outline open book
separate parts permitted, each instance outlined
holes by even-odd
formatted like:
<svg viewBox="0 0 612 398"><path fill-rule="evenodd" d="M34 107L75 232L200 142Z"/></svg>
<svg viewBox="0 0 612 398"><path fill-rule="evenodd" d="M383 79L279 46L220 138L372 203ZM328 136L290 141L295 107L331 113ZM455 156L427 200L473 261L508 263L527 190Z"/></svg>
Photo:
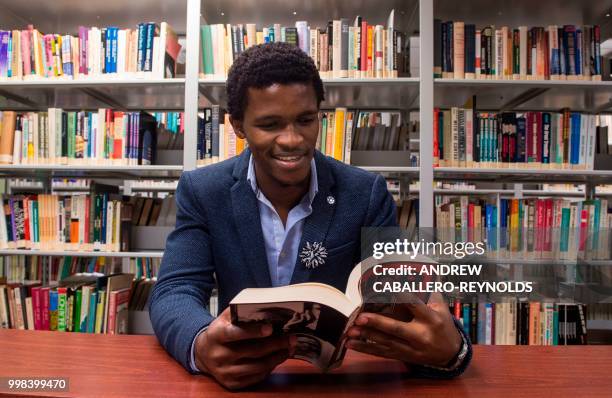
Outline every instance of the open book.
<svg viewBox="0 0 612 398"><path fill-rule="evenodd" d="M404 295L400 298L396 295L385 293L375 293L372 283L392 280L411 281L423 280L424 276L379 276L375 274L374 266L379 264L386 268L395 268L401 264L410 264L418 266L434 263L431 259L420 257L407 262L397 257L386 256L383 262L370 258L356 265L349 277L345 293L333 287L322 283L311 282L273 288L248 288L241 291L230 303L230 308L232 323L239 324L254 322L266 322L272 324L276 334L295 334L297 338L297 346L292 358L307 360L324 371L340 366L345 353L346 333L361 312L371 312L382 313L393 318L408 321L413 318L407 311L405 306L395 305L401 302L427 302L428 294L416 294Z"/></svg>

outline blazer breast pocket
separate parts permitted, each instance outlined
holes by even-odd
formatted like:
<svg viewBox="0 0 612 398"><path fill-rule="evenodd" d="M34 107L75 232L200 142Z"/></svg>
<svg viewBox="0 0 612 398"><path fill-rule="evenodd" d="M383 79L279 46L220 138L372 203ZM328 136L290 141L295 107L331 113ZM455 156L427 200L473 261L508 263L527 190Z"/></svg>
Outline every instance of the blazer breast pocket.
<svg viewBox="0 0 612 398"><path fill-rule="evenodd" d="M327 256L328 258L337 256L353 252L357 243L358 242L351 241L335 247L327 249Z"/></svg>

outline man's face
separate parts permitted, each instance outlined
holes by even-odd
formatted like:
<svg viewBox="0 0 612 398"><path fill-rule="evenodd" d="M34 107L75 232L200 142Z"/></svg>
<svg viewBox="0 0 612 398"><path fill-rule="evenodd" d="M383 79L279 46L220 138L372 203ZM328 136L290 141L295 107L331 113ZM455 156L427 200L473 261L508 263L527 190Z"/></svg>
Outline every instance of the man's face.
<svg viewBox="0 0 612 398"><path fill-rule="evenodd" d="M287 85L275 84L261 89L249 88L247 105L242 121L232 121L236 134L242 138L246 138L249 147L253 155L257 170L280 185L301 185L309 178L311 160L314 154L317 138L319 125L318 116L318 106L314 89L311 84L291 84Z"/></svg>

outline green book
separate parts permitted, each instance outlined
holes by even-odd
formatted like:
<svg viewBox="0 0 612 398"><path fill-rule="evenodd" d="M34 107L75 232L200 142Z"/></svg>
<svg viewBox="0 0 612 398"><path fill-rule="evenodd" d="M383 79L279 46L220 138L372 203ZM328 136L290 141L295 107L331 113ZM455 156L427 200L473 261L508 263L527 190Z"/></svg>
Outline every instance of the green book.
<svg viewBox="0 0 612 398"><path fill-rule="evenodd" d="M82 291L83 290L79 289L76 292L75 306L74 315L74 326L73 331L76 332L81 332L81 311L82 295Z"/></svg>
<svg viewBox="0 0 612 398"><path fill-rule="evenodd" d="M569 247L569 235L570 229L569 231L570 217L570 208L562 208L560 239L560 252L567 252Z"/></svg>
<svg viewBox="0 0 612 398"><path fill-rule="evenodd" d="M324 114L321 121L321 138L320 142L321 142L320 148L320 152L324 154L325 156L326 152L326 146L327 126L327 116Z"/></svg>
<svg viewBox="0 0 612 398"><path fill-rule="evenodd" d="M559 325L559 311L558 306L559 305L555 304L553 314L553 345L558 345Z"/></svg>
<svg viewBox="0 0 612 398"><path fill-rule="evenodd" d="M76 120L77 112L68 112L68 124L67 128L68 148L68 152L67 157L71 159L75 159L76 143Z"/></svg>
<svg viewBox="0 0 612 398"><path fill-rule="evenodd" d="M58 305L57 310L58 314L57 315L58 319L57 324L57 331L66 331L66 320L67 298L67 288L57 288L58 296Z"/></svg>
<svg viewBox="0 0 612 398"><path fill-rule="evenodd" d="M33 201L32 204L33 229L32 233L33 239L34 242L38 242L40 241L39 234L39 221L38 219L39 215L38 206L38 201Z"/></svg>
<svg viewBox="0 0 612 398"><path fill-rule="evenodd" d="M203 59L203 73L206 75L214 75L214 64L212 38L211 33L211 29L210 25L201 25L201 45L202 47L201 52Z"/></svg>
<svg viewBox="0 0 612 398"><path fill-rule="evenodd" d="M94 333L95 328L96 312L98 300L98 292L94 290L91 294L89 302L89 309L87 317L87 333Z"/></svg>

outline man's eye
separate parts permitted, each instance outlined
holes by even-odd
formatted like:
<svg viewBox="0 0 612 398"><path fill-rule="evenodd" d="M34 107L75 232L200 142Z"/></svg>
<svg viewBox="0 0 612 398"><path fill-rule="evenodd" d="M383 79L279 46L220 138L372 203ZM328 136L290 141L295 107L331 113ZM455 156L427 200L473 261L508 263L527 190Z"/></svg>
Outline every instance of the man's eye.
<svg viewBox="0 0 612 398"><path fill-rule="evenodd" d="M304 118L306 119L302 119L298 122L304 125L307 125L312 123L317 119L313 118Z"/></svg>
<svg viewBox="0 0 612 398"><path fill-rule="evenodd" d="M277 123L267 123L269 124L264 124L257 126L261 129L266 130L270 130L274 129L278 127Z"/></svg>

